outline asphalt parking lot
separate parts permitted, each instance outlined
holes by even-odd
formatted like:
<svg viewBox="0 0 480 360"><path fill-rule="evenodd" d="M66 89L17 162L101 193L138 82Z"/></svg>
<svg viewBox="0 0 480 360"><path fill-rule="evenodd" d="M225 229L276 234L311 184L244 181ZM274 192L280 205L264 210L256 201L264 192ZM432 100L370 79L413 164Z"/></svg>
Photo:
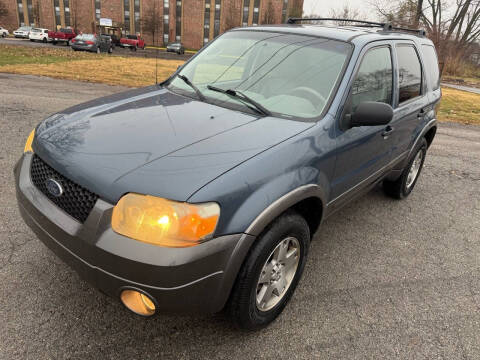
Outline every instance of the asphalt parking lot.
<svg viewBox="0 0 480 360"><path fill-rule="evenodd" d="M128 48L124 48L116 46L113 51L112 55L115 56L131 57L152 58L158 57L159 59L182 60L187 60L194 55L192 53L187 53L180 55L160 49L158 51L152 48L147 48L144 50L133 51ZM40 48L44 47L69 51L73 51L70 46L66 46L66 44L58 43L56 46L51 43L45 43L37 41L33 42L27 39L13 38L12 37L6 38L0 38L0 44L15 46L32 47Z"/></svg>
<svg viewBox="0 0 480 360"><path fill-rule="evenodd" d="M123 90L119 87L0 73L0 244L0 359L44 359L57 358L100 359L148 359L152 358L219 359L231 358L298 359L324 358L337 359L480 359L480 127L440 123L437 136L428 152L424 170L411 196L406 201L395 201L385 197L379 187L348 206L326 221L312 244L306 270L294 297L281 317L269 327L259 332L249 333L236 330L221 316L179 316L167 314L146 320L128 313L117 300L108 298L89 286L45 247L21 220L16 205L12 168L22 152L26 137L35 124L51 113L92 98Z"/></svg>

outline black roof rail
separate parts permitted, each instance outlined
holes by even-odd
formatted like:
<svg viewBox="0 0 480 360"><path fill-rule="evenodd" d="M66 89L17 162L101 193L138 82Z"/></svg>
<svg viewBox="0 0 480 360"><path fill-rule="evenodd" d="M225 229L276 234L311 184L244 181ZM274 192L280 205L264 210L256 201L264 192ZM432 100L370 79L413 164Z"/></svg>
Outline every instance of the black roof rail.
<svg viewBox="0 0 480 360"><path fill-rule="evenodd" d="M389 23L384 23L368 21L351 19L337 18L289 18L287 21L288 24L293 24L298 23L304 21L331 21L346 22L350 22L358 24L362 27L377 27L382 28L383 31L401 31L413 33L417 34L421 36L426 36L426 31L423 29L411 29L398 27L394 27Z"/></svg>
<svg viewBox="0 0 480 360"><path fill-rule="evenodd" d="M392 25L388 23L383 23L368 21L351 19L337 18L288 18L287 23L290 24L294 24L298 22L305 21L330 21L349 22L367 25L374 27L378 27L383 28L383 30L387 31L392 29Z"/></svg>

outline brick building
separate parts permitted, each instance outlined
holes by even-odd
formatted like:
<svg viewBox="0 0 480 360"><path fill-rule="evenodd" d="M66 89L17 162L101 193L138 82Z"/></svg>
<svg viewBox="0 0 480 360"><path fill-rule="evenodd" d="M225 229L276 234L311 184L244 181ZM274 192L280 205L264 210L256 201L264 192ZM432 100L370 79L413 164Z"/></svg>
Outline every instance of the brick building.
<svg viewBox="0 0 480 360"><path fill-rule="evenodd" d="M0 18L0 25L12 31L22 25L31 25L51 29L62 27L71 27L83 32L102 32L122 34L141 34L148 44L162 44L179 40L188 48L197 49L223 32L233 27L285 22L287 17L302 15L303 0L0 0L7 9L7 14Z"/></svg>

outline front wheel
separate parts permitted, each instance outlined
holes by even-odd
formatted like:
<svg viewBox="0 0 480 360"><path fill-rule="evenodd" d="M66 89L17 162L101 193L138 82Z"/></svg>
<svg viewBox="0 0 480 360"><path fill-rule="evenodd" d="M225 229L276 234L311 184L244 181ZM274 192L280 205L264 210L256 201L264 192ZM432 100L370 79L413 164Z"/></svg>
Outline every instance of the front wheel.
<svg viewBox="0 0 480 360"><path fill-rule="evenodd" d="M4 38L8 35L6 33L2 33L2 37Z"/></svg>
<svg viewBox="0 0 480 360"><path fill-rule="evenodd" d="M391 197L398 199L406 198L412 191L420 175L425 160L427 148L428 147L426 139L423 138L417 148L401 175L397 180L393 181L384 180L383 187L386 194Z"/></svg>
<svg viewBox="0 0 480 360"><path fill-rule="evenodd" d="M303 272L307 256L310 240L310 234L308 225L305 219L294 211L288 211L274 221L257 240L243 264L231 293L227 309L231 318L240 328L253 329L264 327L277 318L284 309L294 292Z"/></svg>

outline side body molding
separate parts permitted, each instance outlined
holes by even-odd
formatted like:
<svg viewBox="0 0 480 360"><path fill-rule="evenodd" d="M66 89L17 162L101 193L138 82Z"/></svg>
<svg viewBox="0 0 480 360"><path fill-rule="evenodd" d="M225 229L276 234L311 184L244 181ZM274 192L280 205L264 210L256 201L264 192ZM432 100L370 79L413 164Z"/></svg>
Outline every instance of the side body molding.
<svg viewBox="0 0 480 360"><path fill-rule="evenodd" d="M324 213L326 201L326 197L320 186L315 184L308 184L295 189L284 195L276 200L257 216L244 233L258 237L263 230L263 229L277 217L289 208L301 201L308 198L313 197L320 199L322 206L322 216Z"/></svg>

